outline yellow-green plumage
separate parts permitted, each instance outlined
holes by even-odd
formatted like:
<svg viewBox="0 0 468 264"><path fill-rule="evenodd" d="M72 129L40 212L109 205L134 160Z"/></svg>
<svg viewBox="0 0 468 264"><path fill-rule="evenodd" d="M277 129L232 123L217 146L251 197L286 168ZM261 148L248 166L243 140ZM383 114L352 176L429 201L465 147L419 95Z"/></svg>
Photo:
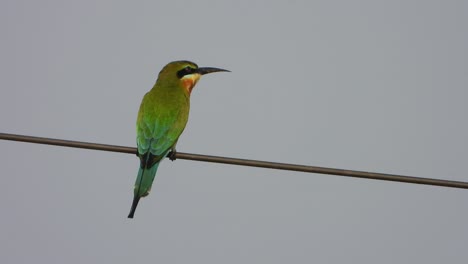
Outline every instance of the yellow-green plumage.
<svg viewBox="0 0 468 264"><path fill-rule="evenodd" d="M158 167L161 160L172 150L174 150L178 139L185 127L188 120L190 104L190 93L200 76L207 73L226 70L214 68L200 68L194 63L187 61L176 61L168 64L162 69L154 86L144 97L140 106L136 125L137 131L137 143L138 155L140 159L140 166L134 189L134 198L129 216L129 218L133 218L137 206L140 198L148 195L152 185Z"/></svg>

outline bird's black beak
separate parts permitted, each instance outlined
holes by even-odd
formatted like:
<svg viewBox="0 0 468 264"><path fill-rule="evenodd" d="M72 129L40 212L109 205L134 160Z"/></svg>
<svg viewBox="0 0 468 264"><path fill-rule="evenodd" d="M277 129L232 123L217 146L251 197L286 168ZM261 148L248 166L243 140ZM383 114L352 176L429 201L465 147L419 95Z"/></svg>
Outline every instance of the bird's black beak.
<svg viewBox="0 0 468 264"><path fill-rule="evenodd" d="M211 67L202 67L197 69L197 72L202 75L215 72L229 72L231 71L223 69Z"/></svg>

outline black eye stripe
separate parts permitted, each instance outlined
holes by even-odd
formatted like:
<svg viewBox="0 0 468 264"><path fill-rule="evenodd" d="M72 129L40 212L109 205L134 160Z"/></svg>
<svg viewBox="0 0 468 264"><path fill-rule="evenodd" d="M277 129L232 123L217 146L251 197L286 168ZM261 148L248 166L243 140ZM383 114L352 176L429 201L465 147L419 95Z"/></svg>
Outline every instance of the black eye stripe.
<svg viewBox="0 0 468 264"><path fill-rule="evenodd" d="M195 69L190 67L191 66L188 66L184 68L183 69L178 71L177 74L178 78L181 78L186 75L191 74L195 72Z"/></svg>

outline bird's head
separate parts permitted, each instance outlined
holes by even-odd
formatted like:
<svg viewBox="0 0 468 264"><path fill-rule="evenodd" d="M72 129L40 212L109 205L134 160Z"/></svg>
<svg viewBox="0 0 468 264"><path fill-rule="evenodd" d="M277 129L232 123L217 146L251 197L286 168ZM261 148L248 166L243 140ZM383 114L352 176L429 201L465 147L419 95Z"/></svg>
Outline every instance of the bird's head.
<svg viewBox="0 0 468 264"><path fill-rule="evenodd" d="M202 75L215 72L229 72L228 70L210 67L198 67L198 65L192 62L188 61L175 61L169 63L163 68L159 74L158 81L165 80L171 82L177 82L190 94L193 88L198 81Z"/></svg>

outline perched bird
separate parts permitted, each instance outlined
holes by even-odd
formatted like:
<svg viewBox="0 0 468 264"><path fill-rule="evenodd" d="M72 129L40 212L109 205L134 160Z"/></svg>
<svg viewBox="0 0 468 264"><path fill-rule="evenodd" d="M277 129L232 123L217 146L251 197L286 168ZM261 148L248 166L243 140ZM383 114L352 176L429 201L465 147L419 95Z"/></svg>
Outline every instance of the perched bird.
<svg viewBox="0 0 468 264"><path fill-rule="evenodd" d="M140 106L136 124L137 136L137 144L138 154L140 161L140 166L134 188L134 198L128 218L133 218L137 206L141 197L146 197L149 193L158 167L162 159L167 156L169 152L175 153L175 147L179 137L183 131L188 120L190 103L190 95L192 90L202 75L214 72L229 71L223 69L208 67L198 67L195 63L188 61L174 61L166 65L160 72L157 80L153 88L144 96Z"/></svg>

